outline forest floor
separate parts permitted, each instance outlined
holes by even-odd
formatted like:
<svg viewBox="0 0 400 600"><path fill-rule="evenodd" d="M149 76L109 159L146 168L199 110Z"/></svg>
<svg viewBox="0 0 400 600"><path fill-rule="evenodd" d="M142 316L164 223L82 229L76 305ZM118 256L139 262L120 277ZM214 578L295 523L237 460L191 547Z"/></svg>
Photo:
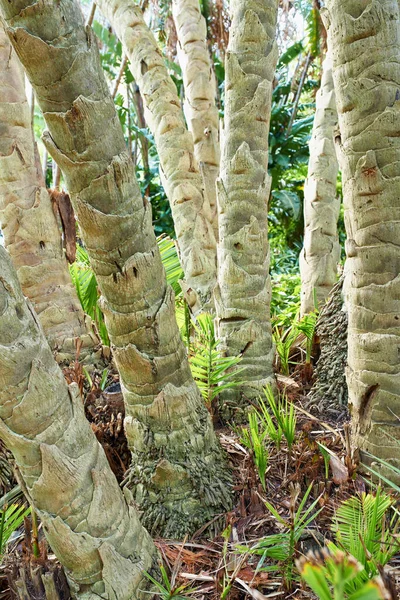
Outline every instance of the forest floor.
<svg viewBox="0 0 400 600"><path fill-rule="evenodd" d="M199 600L231 600L277 598L293 598L301 600L315 597L300 581L295 560L311 551L316 552L333 539L331 524L336 508L349 497L368 488L368 482L351 458L349 439L348 415L345 406L321 413L307 405L310 376L304 377L304 366L298 365L290 377L278 376L278 385L295 405L297 414L296 436L290 452L283 442L278 449L273 443L269 447L269 456L264 489L261 483L252 454L243 442L240 427L232 428L215 420L217 432L228 456L234 479L234 509L211 524L216 532L210 540L210 523L184 541L156 539L156 544L160 551L172 591L170 596L160 594L160 598L193 598ZM87 416L96 435L104 448L111 466L120 482L129 465L129 454L123 430L123 399L118 390L118 376L112 372L108 372L106 392L100 383L101 373L92 373L90 386L80 364L76 363L64 370L67 380L77 382L81 389ZM391 560L389 571L393 580L400 580L400 558ZM5 578L0 571L0 599L10 599ZM9 552L25 552L25 560L30 560L25 543L14 544ZM283 560L279 555L292 534L293 543L289 555Z"/></svg>

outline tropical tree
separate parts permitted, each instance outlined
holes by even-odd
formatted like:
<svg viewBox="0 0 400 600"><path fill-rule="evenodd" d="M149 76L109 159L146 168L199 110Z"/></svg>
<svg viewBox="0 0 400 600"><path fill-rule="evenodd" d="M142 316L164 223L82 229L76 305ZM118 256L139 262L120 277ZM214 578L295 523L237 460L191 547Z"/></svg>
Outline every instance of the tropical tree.
<svg viewBox="0 0 400 600"><path fill-rule="evenodd" d="M323 16L328 32L328 43L333 53L334 78L341 136L340 145L340 161L342 170L347 241L346 245L347 261L346 265L345 294L348 311L348 361L347 378L353 423L353 441L356 446L399 467L399 396L400 358L399 352L400 330L399 300L400 294L400 254L398 242L400 235L400 164L398 160L400 117L399 93L400 79L400 16L398 0L368 0L358 3L348 0L327 0Z"/></svg>
<svg viewBox="0 0 400 600"><path fill-rule="evenodd" d="M218 240L218 227L216 193L216 182L219 172L220 155L219 144L219 114L215 103L216 89L213 67L211 63L207 40L207 28L206 21L200 10L199 0L172 0L172 11L176 27L178 40L177 53L183 76L185 96L184 111L189 130L192 134L194 143L194 153L199 165L203 180L204 187L211 210L215 236Z"/></svg>
<svg viewBox="0 0 400 600"><path fill-rule="evenodd" d="M270 178L267 172L269 123L271 111L272 88L278 53L275 40L278 5L277 0L269 0L265 2L236 0L231 3L232 23L225 67L225 112L222 142L221 172L218 184L219 234L218 261L218 286L216 292L217 319L221 350L228 356L242 355L241 367L245 369L240 376L245 382L241 388L227 392L231 398L239 393L249 398L257 397L261 389L273 380L272 366L274 353L269 312L271 291L269 273L269 253L267 215L267 207L270 191Z"/></svg>
<svg viewBox="0 0 400 600"><path fill-rule="evenodd" d="M39 515L47 538L53 550L65 568L72 592L76 598L104 598L116 600L148 599L149 582L142 571L153 570L157 554L152 540L140 523L138 515L132 507L128 505L107 461L105 454L86 419L78 389L75 384L68 386L60 369L56 363L31 305L25 301L17 276L5 249L0 247L0 435L14 455L25 494Z"/></svg>
<svg viewBox="0 0 400 600"><path fill-rule="evenodd" d="M17 271L24 293L31 299L51 347L57 354L57 360L70 360L76 356L75 341L78 337L82 342L81 357L94 348L96 337L90 333L90 325L85 317L70 278L67 262L63 252L61 236L49 194L46 189L34 140L31 122L31 111L26 98L23 71L5 33L0 25L0 221L5 244L9 251Z"/></svg>
<svg viewBox="0 0 400 600"><path fill-rule="evenodd" d="M316 98L316 106L312 137L310 141L310 156L308 174L304 190L304 244L300 258L301 288L301 314L303 315L323 305L337 279L337 266L340 259L340 247L337 226L340 208L340 199L336 191L338 168L334 138L338 121L333 80L331 55L328 53L323 63L321 86Z"/></svg>
<svg viewBox="0 0 400 600"><path fill-rule="evenodd" d="M99 0L98 7L112 25L130 61L129 67L142 95L145 119L154 137L160 159L160 176L170 203L185 279L183 286L189 306L195 314L203 308L212 308L212 295L216 280L216 243L209 200L204 192L202 179L194 152L193 136L187 129L176 87L167 70L162 53L153 34L146 24L140 7L132 0Z"/></svg>
<svg viewBox="0 0 400 600"><path fill-rule="evenodd" d="M125 431L132 454L132 464L129 479L137 504L143 512L143 523L153 531L169 536L179 537L201 526L230 505L230 484L223 454L213 431L210 417L191 375L186 353L175 318L174 293L167 283L151 221L150 203L141 197L132 162L127 152L123 135L100 63L96 42L91 31L85 28L79 4L71 0L35 2L19 2L17 6L1 0L0 6L6 25L6 31L28 75L49 128L43 139L48 149L63 171L94 272L102 294L102 306L115 360L119 370L125 405Z"/></svg>

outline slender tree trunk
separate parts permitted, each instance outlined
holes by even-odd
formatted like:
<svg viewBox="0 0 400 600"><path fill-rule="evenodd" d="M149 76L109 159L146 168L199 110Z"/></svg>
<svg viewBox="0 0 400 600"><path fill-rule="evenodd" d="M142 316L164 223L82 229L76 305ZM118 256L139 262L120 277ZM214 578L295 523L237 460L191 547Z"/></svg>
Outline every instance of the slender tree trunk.
<svg viewBox="0 0 400 600"><path fill-rule="evenodd" d="M215 295L216 299L218 326L221 348L226 355L244 355L240 366L246 370L238 376L246 382L239 390L247 399L258 397L262 387L274 380L272 365L274 353L271 334L268 226L267 219L270 178L267 173L268 157L268 140L273 81L277 58L277 46L275 40L278 0L269 0L261 3L256 0L234 0L231 5L232 23L226 60L225 103L225 119L222 141L221 175L218 184L219 229L218 268L218 289ZM236 396L236 390L227 394L227 398Z"/></svg>
<svg viewBox="0 0 400 600"><path fill-rule="evenodd" d="M207 44L207 29L206 22L200 11L199 0L172 0L172 10L177 32L178 40L177 51L183 77L185 93L184 111L189 130L193 135L195 156L199 164L203 179L204 187L211 210L215 236L218 240L218 225L216 195L216 182L219 172L219 116L215 101L216 93L215 78Z"/></svg>
<svg viewBox="0 0 400 600"><path fill-rule="evenodd" d="M101 67L95 38L90 30L85 30L78 3L74 0L42 1L21 0L16 8L4 0L0 0L0 6L7 21L7 31L34 88L49 129L44 135L46 145L63 170L89 255L102 295L102 304L115 358L119 371L126 410L125 429L132 456L131 483L146 526L163 535L178 537L193 531L230 505L229 479L222 452L212 428L211 420L191 375L186 353L176 321L173 291L167 284L151 221L151 205L140 194L133 164L127 152L122 131Z"/></svg>
<svg viewBox="0 0 400 600"><path fill-rule="evenodd" d="M75 357L75 337L83 341L82 353L93 348L95 337L89 335L85 322L85 316L82 310L69 274L67 262L63 252L60 231L42 175L31 127L31 112L25 94L23 73L15 54L3 30L0 25L0 221L6 246L16 267L23 291L33 303L47 338L59 361Z"/></svg>
<svg viewBox="0 0 400 600"><path fill-rule="evenodd" d="M347 237L346 249L347 255L345 286L345 294L348 311L348 362L347 377L353 424L354 445L400 467L399 443L400 439L399 415L400 397L400 246L400 136L400 16L398 0L366 0L357 3L352 0L327 0L323 16L328 32L328 44L333 49L334 77L341 135L341 149L340 160L342 169Z"/></svg>
<svg viewBox="0 0 400 600"><path fill-rule="evenodd" d="M141 10L133 0L99 0L96 4L110 22L119 38L130 61L130 69L140 89L144 104L146 121L154 136L161 165L160 173L162 182L170 202L185 280L183 287L188 303L194 313L212 306L212 295L216 280L216 242L213 230L210 205L204 193L201 175L195 156L192 136L187 129L176 87L168 73L162 54L152 33L145 23Z"/></svg>
<svg viewBox="0 0 400 600"><path fill-rule="evenodd" d="M321 87L317 94L315 116L312 137L310 141L310 156L308 174L304 190L304 219L305 223L304 244L300 257L301 289L301 315L306 314L323 305L337 280L337 265L340 259L340 246L338 238L337 224L340 208L340 200L336 192L338 168L334 138L338 120L332 72L332 57L328 52L323 64Z"/></svg>
<svg viewBox="0 0 400 600"><path fill-rule="evenodd" d="M46 536L53 550L65 568L72 592L76 597L86 599L130 600L150 597L145 591L149 586L143 572L151 570L156 556L156 549L149 535L141 525L134 509L128 506L109 466L105 455L85 417L82 403L76 384L68 387L47 343L31 306L26 303L15 271L4 248L0 247L0 436L14 455L26 494L41 518Z"/></svg>

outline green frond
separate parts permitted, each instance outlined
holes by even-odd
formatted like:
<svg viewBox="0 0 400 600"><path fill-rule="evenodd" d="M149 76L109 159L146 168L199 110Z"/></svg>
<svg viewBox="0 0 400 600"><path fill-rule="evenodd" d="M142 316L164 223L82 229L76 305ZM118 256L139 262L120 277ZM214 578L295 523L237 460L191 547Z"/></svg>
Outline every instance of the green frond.
<svg viewBox="0 0 400 600"><path fill-rule="evenodd" d="M337 509L332 526L337 546L354 556L365 568L351 583L348 591L355 591L360 583L368 580L378 574L378 565L385 565L398 550L398 546L395 542L393 535L398 529L399 521L396 513L391 514L390 510L394 503L394 499L377 487L376 495L364 493L352 497L347 500ZM336 549L336 545L332 544L331 548Z"/></svg>
<svg viewBox="0 0 400 600"><path fill-rule="evenodd" d="M241 362L241 357L226 357L222 356L218 348L218 341L215 335L215 329L213 317L207 313L203 313L198 316L194 325L195 339L192 345L192 351L189 357L189 362L192 374L199 388L206 403L210 405L212 402L222 391L236 387L242 383L236 378L243 369L235 367Z"/></svg>
<svg viewBox="0 0 400 600"><path fill-rule="evenodd" d="M157 241L161 256L162 261L166 274L167 282L174 290L176 296L179 296L182 292L179 284L179 280L183 279L183 271L180 263L175 241L169 237L163 234L157 238Z"/></svg>
<svg viewBox="0 0 400 600"><path fill-rule="evenodd" d="M23 523L25 518L30 512L30 507L26 508L24 505L12 504L0 512L0 564L1 562L8 542L11 536Z"/></svg>

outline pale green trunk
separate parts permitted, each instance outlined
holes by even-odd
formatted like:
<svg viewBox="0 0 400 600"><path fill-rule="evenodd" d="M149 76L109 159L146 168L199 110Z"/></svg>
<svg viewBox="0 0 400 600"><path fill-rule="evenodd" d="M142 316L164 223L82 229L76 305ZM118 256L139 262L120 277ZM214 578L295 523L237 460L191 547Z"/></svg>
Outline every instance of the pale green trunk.
<svg viewBox="0 0 400 600"><path fill-rule="evenodd" d="M324 19L328 32L328 41L333 53L335 87L341 135L340 161L342 170L347 237L346 248L347 256L345 286L345 295L349 318L348 331L348 362L347 377L353 426L354 445L400 467L400 352L400 136L400 14L397 0L327 0Z"/></svg>
<svg viewBox="0 0 400 600"><path fill-rule="evenodd" d="M207 43L207 25L200 9L199 0L172 0L172 11L178 37L177 52L183 78L185 94L184 111L188 127L193 136L195 156L199 164L203 179L204 187L210 205L215 236L218 240L218 225L216 195L216 180L218 176L220 159L219 152L219 114L215 103L216 91L215 78Z"/></svg>
<svg viewBox="0 0 400 600"><path fill-rule="evenodd" d="M219 230L218 265L218 287L216 293L217 318L221 350L228 356L243 355L240 367L246 369L238 377L246 382L238 389L245 398L257 398L264 386L274 380L272 365L274 354L271 334L270 309L269 247L267 218L270 181L267 171L268 159L268 140L272 95L272 88L277 58L277 46L275 41L278 1L235 0L231 3L232 23L226 60L225 101L225 115L222 143L221 173L218 188ZM225 395L233 401L237 395L236 391Z"/></svg>
<svg viewBox="0 0 400 600"><path fill-rule="evenodd" d="M155 547L149 535L140 524L136 511L127 504L102 449L85 417L82 401L76 385L67 386L62 372L55 362L32 307L25 301L16 273L4 248L0 246L0 436L14 455L25 492L40 516L46 536L54 552L65 568L73 596L83 600L128 600L150 598L146 591L150 585L142 571L152 569L157 556Z"/></svg>
<svg viewBox="0 0 400 600"><path fill-rule="evenodd" d="M28 0L20 1L17 9L5 0L0 0L0 5L8 26L7 31L34 88L49 129L44 138L47 147L63 170L81 230L102 295L102 304L115 360L119 370L126 410L125 429L132 456L131 483L146 526L163 535L179 537L197 528L230 506L229 477L222 452L212 428L211 420L191 375L186 353L176 321L173 291L167 284L151 221L151 206L140 194L133 163L127 153L123 135L99 60L96 41L90 29L85 30L78 2L70 0L32 2Z"/></svg>
<svg viewBox="0 0 400 600"><path fill-rule="evenodd" d="M75 339L80 338L83 343L81 357L93 348L97 338L90 331L90 318L85 324L85 318L70 277L67 262L63 252L60 232L35 154L35 148L31 123L31 112L25 95L23 71L0 24L0 222L6 246L11 256L25 295L32 301L50 345L59 361L75 359Z"/></svg>
<svg viewBox="0 0 400 600"><path fill-rule="evenodd" d="M323 63L321 87L317 94L313 131L309 146L310 154L308 174L304 189L304 245L300 257L301 291L301 314L303 315L323 306L337 280L337 266L340 259L340 247L337 226L340 208L340 199L336 191L338 168L334 138L338 120L332 71L332 58L329 52Z"/></svg>
<svg viewBox="0 0 400 600"><path fill-rule="evenodd" d="M141 10L133 0L98 0L97 5L109 21L123 45L124 50L130 61L129 67L140 89L145 109L145 118L154 137L160 161L160 176L170 203L185 281L182 286L187 300L193 312L197 314L201 309L212 307L212 295L216 280L216 242L212 224L212 215L208 199L204 192L202 179L195 156L192 136L187 129L176 87L168 73L162 54L152 33L145 23Z"/></svg>

